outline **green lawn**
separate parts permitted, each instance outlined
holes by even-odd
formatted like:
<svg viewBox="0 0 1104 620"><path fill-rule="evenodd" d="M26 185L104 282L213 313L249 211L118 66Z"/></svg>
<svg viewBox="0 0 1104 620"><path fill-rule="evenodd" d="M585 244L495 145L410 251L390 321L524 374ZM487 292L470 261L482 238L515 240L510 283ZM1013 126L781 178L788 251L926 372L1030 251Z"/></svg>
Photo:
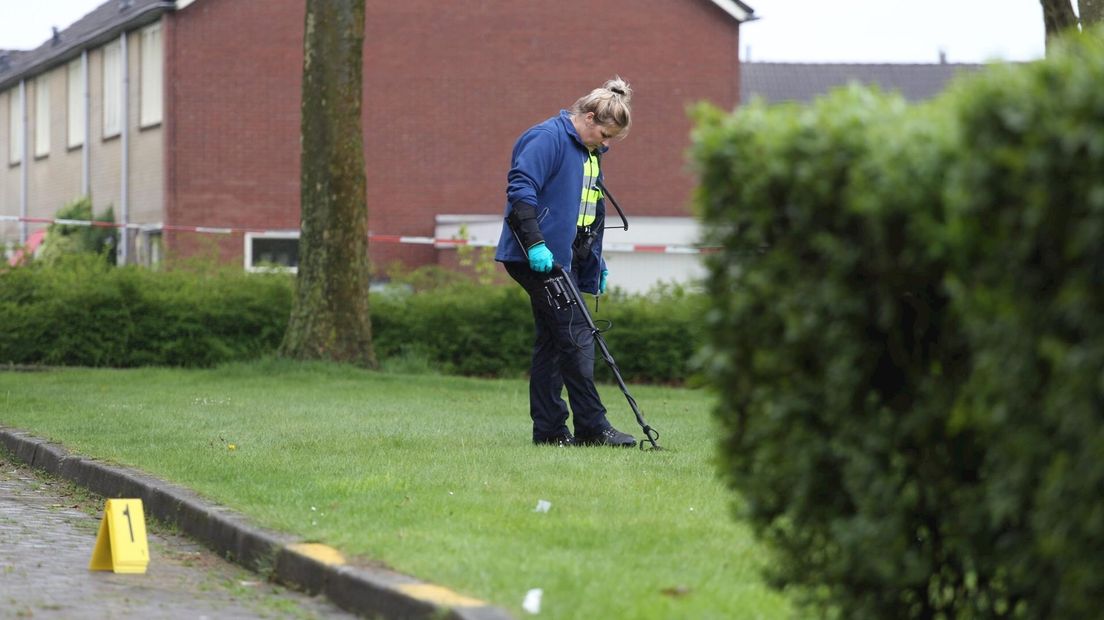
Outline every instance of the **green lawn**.
<svg viewBox="0 0 1104 620"><path fill-rule="evenodd" d="M268 362L203 370L63 370L40 372L0 372L0 422L61 443L74 451L128 465L185 486L247 515L258 524L331 545L347 554L382 561L396 569L523 614L521 603L529 588L543 588L542 618L780 618L790 615L790 604L765 586L758 574L764 555L746 527L732 519L732 496L716 478L713 459L716 443L708 393L637 385L631 390L668 451L650 453L627 449L538 447L531 445L525 381L368 372L341 366ZM639 430L617 386L601 386L614 425L639 436ZM539 499L552 503L549 512L534 511Z"/></svg>

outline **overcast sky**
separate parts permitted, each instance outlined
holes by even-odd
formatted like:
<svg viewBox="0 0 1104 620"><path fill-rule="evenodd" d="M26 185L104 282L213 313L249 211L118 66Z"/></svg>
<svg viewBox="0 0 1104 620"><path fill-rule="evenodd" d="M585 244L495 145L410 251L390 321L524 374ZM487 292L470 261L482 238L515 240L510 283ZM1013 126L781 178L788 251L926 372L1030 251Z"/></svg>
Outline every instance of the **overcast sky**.
<svg viewBox="0 0 1104 620"><path fill-rule="evenodd" d="M1039 59L1044 55L1044 30L1040 0L744 0L760 19L741 26L741 59L756 61L861 62L938 62L941 50L950 62L982 62L995 59L1018 61Z"/></svg>
<svg viewBox="0 0 1104 620"><path fill-rule="evenodd" d="M1044 34L1040 0L744 0L760 19L741 26L741 58L754 61L831 62L937 62L941 50L950 62L981 62L992 59L1031 60L1044 55ZM63 29L104 2L100 0L0 0L0 49L33 49L50 38L52 25ZM514 0L520 2L541 0Z"/></svg>

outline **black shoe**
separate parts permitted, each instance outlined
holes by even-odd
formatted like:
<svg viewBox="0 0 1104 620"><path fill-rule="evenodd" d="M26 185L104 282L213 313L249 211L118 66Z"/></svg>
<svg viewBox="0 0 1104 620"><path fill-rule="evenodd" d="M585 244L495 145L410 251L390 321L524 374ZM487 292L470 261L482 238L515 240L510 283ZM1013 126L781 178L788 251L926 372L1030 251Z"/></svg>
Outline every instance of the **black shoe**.
<svg viewBox="0 0 1104 620"><path fill-rule="evenodd" d="M635 447L636 441L633 436L619 431L615 428L609 427L600 432L599 434L591 436L585 436L581 435L576 438L576 443L582 445L600 445L620 447Z"/></svg>
<svg viewBox="0 0 1104 620"><path fill-rule="evenodd" d="M554 445L560 447L568 447L576 445L576 439L569 433L565 433L560 435L538 439L534 439L532 443L539 445Z"/></svg>

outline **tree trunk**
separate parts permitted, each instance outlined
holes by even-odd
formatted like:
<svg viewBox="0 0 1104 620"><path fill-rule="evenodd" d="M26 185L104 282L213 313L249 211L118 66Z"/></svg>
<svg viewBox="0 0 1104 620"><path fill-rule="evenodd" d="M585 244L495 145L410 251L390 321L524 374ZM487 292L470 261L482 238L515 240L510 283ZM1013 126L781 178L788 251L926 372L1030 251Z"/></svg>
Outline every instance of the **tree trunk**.
<svg viewBox="0 0 1104 620"><path fill-rule="evenodd" d="M1078 12L1081 22L1083 28L1091 27L1104 21L1104 0L1078 0Z"/></svg>
<svg viewBox="0 0 1104 620"><path fill-rule="evenodd" d="M1070 0L1040 0L1042 5L1045 30L1045 43L1048 51L1061 33L1072 27L1077 27L1078 21Z"/></svg>
<svg viewBox="0 0 1104 620"><path fill-rule="evenodd" d="M301 119L301 226L297 286L291 316L280 351L283 356L299 359L321 359L348 362L374 368L377 364L372 345L368 297L370 272L367 254L367 215L361 106L365 0L307 0L306 7Z"/></svg>

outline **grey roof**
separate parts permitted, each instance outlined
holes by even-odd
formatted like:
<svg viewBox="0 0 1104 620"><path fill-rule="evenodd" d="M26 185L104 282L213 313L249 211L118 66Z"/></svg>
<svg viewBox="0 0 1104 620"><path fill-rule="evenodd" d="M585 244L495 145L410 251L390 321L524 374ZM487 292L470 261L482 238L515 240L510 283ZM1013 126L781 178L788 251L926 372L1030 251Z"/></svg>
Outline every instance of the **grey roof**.
<svg viewBox="0 0 1104 620"><path fill-rule="evenodd" d="M757 96L769 103L777 103L789 101L808 102L834 88L853 83L878 86L884 91L897 91L910 101L919 101L931 98L940 93L955 75L965 72L975 72L985 68L985 64L829 64L748 62L740 64L741 101L746 102Z"/></svg>
<svg viewBox="0 0 1104 620"><path fill-rule="evenodd" d="M15 63L16 63L21 56L29 52L22 50L14 50L0 49L0 76L2 74Z"/></svg>
<svg viewBox="0 0 1104 620"><path fill-rule="evenodd" d="M12 50L0 51L0 90L6 89L22 79L29 78L80 55L82 50L101 45L118 36L121 32L133 29L154 21L164 12L175 7L174 0L108 0L54 37L47 36L43 44L32 50Z"/></svg>

